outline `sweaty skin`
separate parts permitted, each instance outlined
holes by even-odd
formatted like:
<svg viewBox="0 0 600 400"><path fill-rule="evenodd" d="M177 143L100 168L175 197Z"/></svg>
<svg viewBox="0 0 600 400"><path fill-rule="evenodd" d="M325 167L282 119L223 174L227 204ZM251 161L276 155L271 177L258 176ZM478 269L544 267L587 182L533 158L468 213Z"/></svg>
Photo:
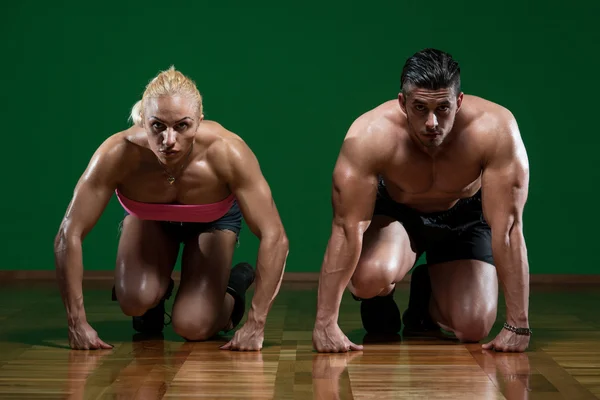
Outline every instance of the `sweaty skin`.
<svg viewBox="0 0 600 400"><path fill-rule="evenodd" d="M248 227L260 240L257 263L256 288L247 321L225 348L229 349L258 350L262 347L265 322L272 303L279 290L288 251L288 241L268 185L262 174L257 159L243 140L217 123L197 118L194 107L175 97L149 101L147 129L137 126L115 134L104 141L93 155L85 171L79 180L55 240L55 255L59 285L67 313L70 343L73 348L82 349L110 348L87 322L82 293L82 242L98 220L116 188L133 201L157 203L203 204L217 202L234 193ZM168 183L165 168L177 178L173 185ZM175 152L169 156L160 151Z"/></svg>
<svg viewBox="0 0 600 400"><path fill-rule="evenodd" d="M383 177L389 194L394 200L424 212L442 211L451 208L459 199L471 197L482 187L483 214L492 230L492 246L497 272L505 294L507 310L507 322L513 326L528 327L529 271L523 229L522 215L528 192L529 176L528 159L515 118L507 109L478 97L467 95L455 96L450 89L434 91L415 89L403 105L403 94L399 100L388 101L359 117L351 126L343 143L333 174L333 224L320 275L317 315L313 335L313 344L318 352L334 352L363 349L348 340L338 326L339 307L343 292L349 283L361 255L363 235L371 223L377 191L378 175ZM529 341L528 336L518 336L503 329L494 341L483 347L507 351L524 351Z"/></svg>

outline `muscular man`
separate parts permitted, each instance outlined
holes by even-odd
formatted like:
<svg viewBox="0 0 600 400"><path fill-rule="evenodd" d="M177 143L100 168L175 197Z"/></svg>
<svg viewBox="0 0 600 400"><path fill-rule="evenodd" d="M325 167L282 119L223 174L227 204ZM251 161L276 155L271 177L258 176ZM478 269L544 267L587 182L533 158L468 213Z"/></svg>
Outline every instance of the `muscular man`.
<svg viewBox="0 0 600 400"><path fill-rule="evenodd" d="M357 351L363 347L349 341L338 326L339 307L344 288L348 287L354 298L359 301L363 325L368 333L398 333L404 321L403 335L435 334L441 328L454 333L462 342L478 342L487 336L496 318L499 277L506 299L507 315L506 324L493 341L483 346L501 351L523 351L528 347L530 333L528 317L529 277L526 246L523 234L523 211L528 192L529 174L528 158L514 116L506 108L481 98L461 93L460 66L449 54L435 49L426 49L415 54L406 61L401 77L401 92L397 100L388 101L362 115L352 124L343 143L333 174L333 224L321 271L318 295L318 309L313 335L314 347L321 352ZM393 297L395 286L415 264L423 253L428 263L416 267L412 274L409 303L402 317Z"/></svg>
<svg viewBox="0 0 600 400"><path fill-rule="evenodd" d="M245 313L245 291L256 279L256 289L247 321L223 348L233 350L258 350L262 348L267 314L279 289L288 251L288 241L268 185L253 153L242 139L216 122L204 120L202 98L193 81L173 68L161 73L148 84L141 101L132 110L134 126L105 140L95 153L78 183L55 240L55 255L58 280L67 314L69 343L73 349L110 348L87 322L82 293L82 242L98 220L110 199L115 192L125 211L118 250L113 295L126 315L132 316L134 329L148 334L163 331L165 305L173 288L171 276L180 247L183 243L181 282L173 304L172 321L174 331L187 340L205 340L217 333L235 328ZM260 241L256 271L246 262L231 268L232 258L243 218Z"/></svg>

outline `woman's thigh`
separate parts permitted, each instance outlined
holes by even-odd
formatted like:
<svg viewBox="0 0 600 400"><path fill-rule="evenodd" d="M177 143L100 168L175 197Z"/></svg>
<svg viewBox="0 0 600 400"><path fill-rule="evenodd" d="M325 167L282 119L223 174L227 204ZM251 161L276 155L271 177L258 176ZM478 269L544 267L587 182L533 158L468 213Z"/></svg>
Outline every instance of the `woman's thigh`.
<svg viewBox="0 0 600 400"><path fill-rule="evenodd" d="M115 289L118 300L122 307L137 308L150 308L161 300L169 286L171 274L177 259L179 247L179 243L168 235L162 227L161 222L142 220L128 214L124 219L118 248L115 275Z"/></svg>

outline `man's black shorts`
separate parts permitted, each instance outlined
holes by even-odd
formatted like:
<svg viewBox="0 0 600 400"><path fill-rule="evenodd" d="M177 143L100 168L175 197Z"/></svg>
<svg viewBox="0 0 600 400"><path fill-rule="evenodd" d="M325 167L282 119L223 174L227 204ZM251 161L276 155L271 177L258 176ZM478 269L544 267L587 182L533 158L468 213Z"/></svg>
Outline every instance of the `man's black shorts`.
<svg viewBox="0 0 600 400"><path fill-rule="evenodd" d="M390 198L382 179L379 180L377 199L375 206L374 215L384 215L395 219L402 223L408 234L413 248L418 258L425 252L428 265L451 261L472 259L482 261L494 265L492 254L491 235L491 229L484 218L482 209L481 190L471 197L459 200L450 210L440 212L424 213L402 204L396 202Z"/></svg>

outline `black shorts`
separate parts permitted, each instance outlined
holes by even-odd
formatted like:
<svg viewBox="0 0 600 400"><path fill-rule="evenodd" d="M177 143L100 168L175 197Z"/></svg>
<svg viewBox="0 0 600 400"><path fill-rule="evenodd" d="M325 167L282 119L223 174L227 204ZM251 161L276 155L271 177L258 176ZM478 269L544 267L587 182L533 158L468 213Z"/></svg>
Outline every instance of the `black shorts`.
<svg viewBox="0 0 600 400"><path fill-rule="evenodd" d="M405 228L409 236L412 248L416 253L418 259L425 252L427 264L433 264L451 261L470 259L479 260L494 265L492 254L491 235L491 229L485 220L483 215L480 189L473 197L459 200L452 208L446 211L426 213L421 212L403 204L398 203L391 199L382 179L380 178L374 215L384 215L398 220Z"/></svg>
<svg viewBox="0 0 600 400"><path fill-rule="evenodd" d="M157 221L169 236L173 238L180 243L185 242L189 239L197 236L201 233L216 230L228 230L233 231L236 235L236 240L239 239L239 235L242 227L242 214L237 201L234 201L227 213L222 217L214 221L208 222L189 222L167 221ZM125 216L129 215L125 210Z"/></svg>

